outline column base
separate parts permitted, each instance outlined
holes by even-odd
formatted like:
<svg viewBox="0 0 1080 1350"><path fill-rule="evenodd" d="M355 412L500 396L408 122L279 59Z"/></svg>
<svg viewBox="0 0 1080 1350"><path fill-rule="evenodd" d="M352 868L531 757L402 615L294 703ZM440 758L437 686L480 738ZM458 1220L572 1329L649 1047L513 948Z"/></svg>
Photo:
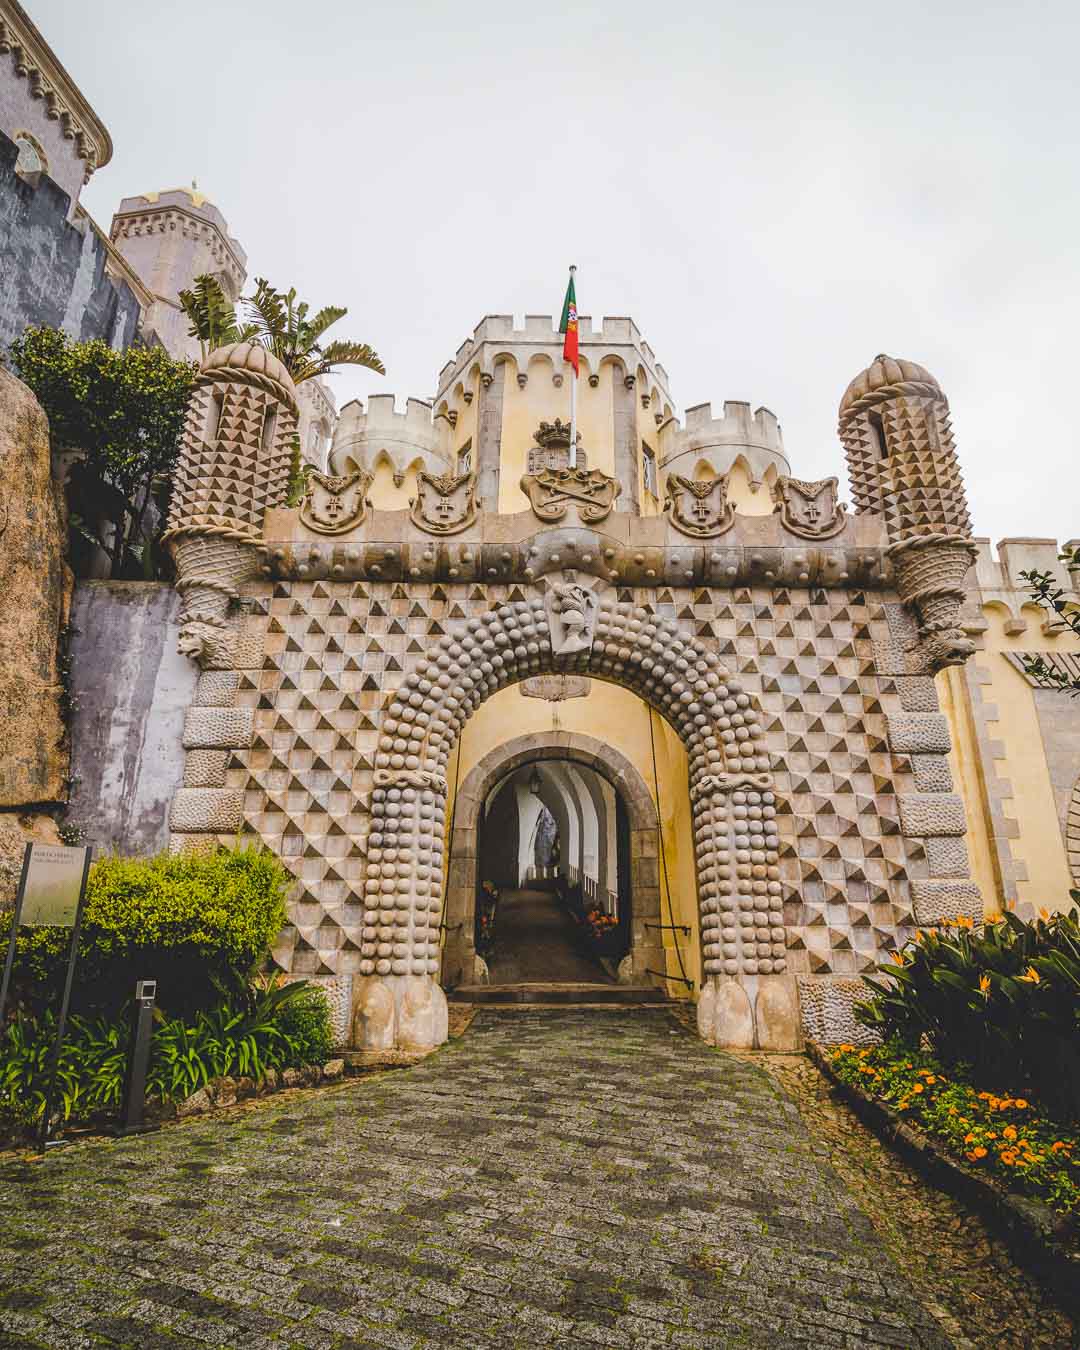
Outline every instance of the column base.
<svg viewBox="0 0 1080 1350"><path fill-rule="evenodd" d="M433 1049L448 1039L448 1014L446 996L438 984L428 975L384 976L375 975L354 978L352 1016L352 1042L355 1049L419 1051Z"/></svg>
<svg viewBox="0 0 1080 1350"><path fill-rule="evenodd" d="M796 1051L802 1048L796 982L790 974L749 976L711 976L704 978L697 1006L698 1031L704 1041L720 1047L785 1051Z"/></svg>

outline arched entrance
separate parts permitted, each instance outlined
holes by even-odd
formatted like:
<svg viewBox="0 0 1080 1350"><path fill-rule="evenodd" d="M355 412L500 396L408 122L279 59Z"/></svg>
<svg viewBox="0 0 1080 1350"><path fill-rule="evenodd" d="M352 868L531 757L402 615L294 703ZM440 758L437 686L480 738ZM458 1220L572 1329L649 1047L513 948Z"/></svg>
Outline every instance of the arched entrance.
<svg viewBox="0 0 1080 1350"><path fill-rule="evenodd" d="M494 788L531 766L579 765L603 777L622 801L627 819L625 865L622 869L630 918L629 951L633 982L647 983L647 971L664 970L664 954L659 932L661 895L657 858L657 813L644 778L627 758L598 740L578 733L562 732L544 739L529 735L506 742L480 760L459 786L454 809L454 828L450 846L450 881L446 896L446 940L441 963L441 981L445 988L472 981L475 972L474 917L478 886L485 880L480 868L479 825ZM614 874L620 874L617 859Z"/></svg>
<svg viewBox="0 0 1080 1350"><path fill-rule="evenodd" d="M468 622L419 657L385 710L376 756L365 884L364 937L354 999L354 1039L364 1046L412 1048L440 1044L447 1035L446 997L438 983L443 902L448 758L467 719L483 701L502 688L530 675L552 672L588 674L624 685L661 713L681 737L688 757L704 979L697 1009L701 1035L712 1043L793 1048L799 1039L795 984L787 974L776 801L761 719L750 698L716 656L674 622L627 603L613 603L594 591L583 606L580 585L554 584L543 598L508 603Z"/></svg>

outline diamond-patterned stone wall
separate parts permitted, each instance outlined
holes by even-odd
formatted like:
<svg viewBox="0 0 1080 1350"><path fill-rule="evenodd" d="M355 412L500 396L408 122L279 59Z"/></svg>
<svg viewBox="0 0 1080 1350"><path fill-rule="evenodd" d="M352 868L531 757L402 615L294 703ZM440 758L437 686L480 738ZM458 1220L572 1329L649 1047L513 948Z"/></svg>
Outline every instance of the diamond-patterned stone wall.
<svg viewBox="0 0 1080 1350"><path fill-rule="evenodd" d="M943 914L954 912L967 870L960 854L940 850L960 826L943 751L942 724L930 678L880 674L874 654L891 649L886 593L766 589L610 588L606 600L637 607L718 658L757 708L773 773L772 803L746 797L723 823L724 846L732 856L709 866L754 868L753 848L767 843L765 825L777 831L783 911L735 909L704 937L716 961L762 961L807 977L857 976L913 934L912 882L919 883L927 923L935 890ZM365 854L383 715L405 679L446 635L466 632L469 622L540 592L518 585L284 581L249 585L239 649L259 658L242 671L205 672L185 732L190 757L173 819L176 832L225 831L215 822L238 801L245 825L280 854L299 881L275 956L285 969L318 977L360 972L364 932Z"/></svg>

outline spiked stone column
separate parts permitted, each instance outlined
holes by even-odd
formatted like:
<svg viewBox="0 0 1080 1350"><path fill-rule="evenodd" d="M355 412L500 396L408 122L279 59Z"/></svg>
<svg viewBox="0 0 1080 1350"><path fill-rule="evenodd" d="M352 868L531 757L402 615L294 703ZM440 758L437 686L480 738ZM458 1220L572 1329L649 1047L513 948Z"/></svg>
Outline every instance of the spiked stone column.
<svg viewBox="0 0 1080 1350"><path fill-rule="evenodd" d="M195 383L164 541L174 556L182 605L179 649L198 663L204 672L185 721L184 746L189 752L183 785L173 802L170 823L179 844L189 835L233 833L243 825L242 793L224 786L229 752L252 744L252 710L233 706L239 668L248 664L240 630L230 611L239 597L241 585L258 575L264 514L268 508L282 504L286 497L297 414L294 383L282 363L260 346L244 343L220 348L206 358Z"/></svg>
<svg viewBox="0 0 1080 1350"><path fill-rule="evenodd" d="M933 375L914 363L880 356L848 386L840 405L839 433L846 449L856 511L880 513L884 518L897 588L903 607L891 607L892 643L876 653L879 675L895 677L901 710L888 717L888 742L894 756L909 757L916 790L899 796L900 823L910 861L920 864L910 883L915 920L921 925L954 922L959 915L982 918L981 893L969 874L963 799L954 792L946 757L952 745L947 720L940 712L933 675L944 667L963 664L975 649L958 622L965 577L977 554L949 420L948 401Z"/></svg>

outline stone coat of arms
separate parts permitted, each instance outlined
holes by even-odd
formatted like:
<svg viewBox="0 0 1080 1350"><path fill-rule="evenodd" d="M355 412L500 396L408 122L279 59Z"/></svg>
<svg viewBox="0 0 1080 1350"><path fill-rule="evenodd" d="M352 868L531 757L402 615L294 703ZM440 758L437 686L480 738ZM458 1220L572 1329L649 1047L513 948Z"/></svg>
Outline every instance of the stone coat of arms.
<svg viewBox="0 0 1080 1350"><path fill-rule="evenodd" d="M779 476L772 488L775 504L774 511L780 514L782 524L789 532L801 537L815 540L829 538L840 532L846 524L846 507L838 501L838 481L836 477L815 481L806 481L787 476Z"/></svg>
<svg viewBox="0 0 1080 1350"><path fill-rule="evenodd" d="M666 480L664 510L669 512L672 524L683 533L700 538L710 538L724 533L734 524L735 512L727 497L727 477L719 477L698 481L670 473Z"/></svg>
<svg viewBox="0 0 1080 1350"><path fill-rule="evenodd" d="M564 519L571 504L576 506L582 524L595 524L605 519L610 513L622 486L601 471L578 468L547 468L537 473L524 475L519 484L528 497L535 515L548 524Z"/></svg>
<svg viewBox="0 0 1080 1350"><path fill-rule="evenodd" d="M477 481L475 473L436 475L421 471L417 473L417 496L410 501L410 519L420 528L430 533L445 535L457 533L469 527L476 519L478 508L475 494Z"/></svg>
<svg viewBox="0 0 1080 1350"><path fill-rule="evenodd" d="M359 470L344 476L330 476L309 469L306 478L306 488L299 512L301 521L311 530L326 534L342 533L364 522L370 504L366 497L373 477L369 471Z"/></svg>

